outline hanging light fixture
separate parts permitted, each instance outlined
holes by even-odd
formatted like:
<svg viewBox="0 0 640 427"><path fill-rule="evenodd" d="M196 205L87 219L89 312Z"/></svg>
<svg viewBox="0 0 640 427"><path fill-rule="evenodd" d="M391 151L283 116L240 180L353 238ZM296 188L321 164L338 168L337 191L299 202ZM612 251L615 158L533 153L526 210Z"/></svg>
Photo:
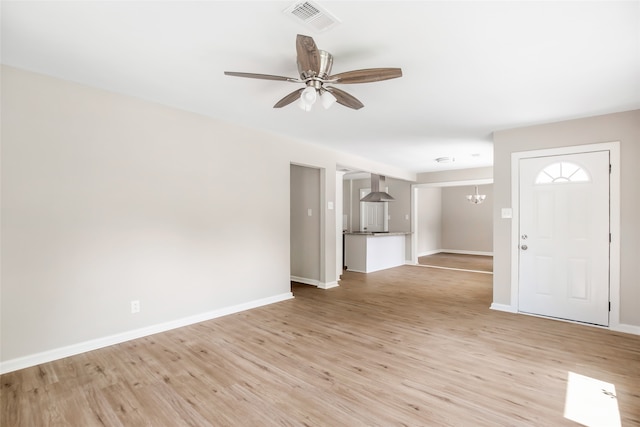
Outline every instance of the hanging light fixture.
<svg viewBox="0 0 640 427"><path fill-rule="evenodd" d="M474 204L479 204L483 202L486 198L486 195L480 195L478 191L478 186L475 186L475 194L469 195L466 196L467 201Z"/></svg>

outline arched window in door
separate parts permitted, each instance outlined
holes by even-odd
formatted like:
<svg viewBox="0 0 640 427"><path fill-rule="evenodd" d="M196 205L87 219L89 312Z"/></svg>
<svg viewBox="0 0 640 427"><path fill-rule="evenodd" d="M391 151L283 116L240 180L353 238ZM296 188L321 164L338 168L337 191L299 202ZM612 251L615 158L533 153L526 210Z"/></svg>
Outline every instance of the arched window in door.
<svg viewBox="0 0 640 427"><path fill-rule="evenodd" d="M541 171L537 175L535 183L538 184L560 183L577 182L586 182L590 181L589 175L582 167L570 162L558 162L547 166Z"/></svg>

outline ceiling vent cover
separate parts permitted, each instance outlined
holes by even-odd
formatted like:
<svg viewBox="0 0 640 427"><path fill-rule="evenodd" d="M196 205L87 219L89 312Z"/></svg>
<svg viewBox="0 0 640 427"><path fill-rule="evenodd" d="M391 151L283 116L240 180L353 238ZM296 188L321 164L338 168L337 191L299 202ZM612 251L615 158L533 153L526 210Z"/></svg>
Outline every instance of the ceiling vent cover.
<svg viewBox="0 0 640 427"><path fill-rule="evenodd" d="M318 32L325 31L339 23L338 19L335 17L325 9L321 7L316 3L308 1L295 3L288 8L283 12L299 22L301 22L310 28Z"/></svg>

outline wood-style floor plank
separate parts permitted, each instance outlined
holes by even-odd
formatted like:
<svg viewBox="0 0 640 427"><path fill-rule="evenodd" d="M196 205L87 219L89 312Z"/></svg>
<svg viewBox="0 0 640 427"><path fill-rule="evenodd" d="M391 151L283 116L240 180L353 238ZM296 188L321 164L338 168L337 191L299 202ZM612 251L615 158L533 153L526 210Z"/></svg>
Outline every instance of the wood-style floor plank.
<svg viewBox="0 0 640 427"><path fill-rule="evenodd" d="M439 253L422 256L418 258L419 265L435 267L459 269L475 271L493 272L493 256L461 254L441 252Z"/></svg>
<svg viewBox="0 0 640 427"><path fill-rule="evenodd" d="M323 290L293 283L294 299L159 334L3 375L1 379L0 426L469 426L576 426L563 416L569 371L614 384L623 426L640 426L640 337L594 327L490 310L492 295L492 275L412 266L404 266L369 274L346 272L338 288Z"/></svg>

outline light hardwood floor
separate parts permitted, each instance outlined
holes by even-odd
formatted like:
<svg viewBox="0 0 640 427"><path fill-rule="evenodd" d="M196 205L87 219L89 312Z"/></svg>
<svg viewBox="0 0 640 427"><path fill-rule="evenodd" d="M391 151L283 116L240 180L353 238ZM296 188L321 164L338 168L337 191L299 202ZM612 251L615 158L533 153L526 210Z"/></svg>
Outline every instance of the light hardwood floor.
<svg viewBox="0 0 640 427"><path fill-rule="evenodd" d="M563 417L568 373L572 372L615 384L623 426L640 426L640 337L582 325L488 310L492 299L491 275L409 266L367 274L346 272L339 288L324 290L293 284L294 299L3 375L0 426L7 426L402 426L560 426L577 424Z"/></svg>
<svg viewBox="0 0 640 427"><path fill-rule="evenodd" d="M469 270L474 270L486 272L493 272L493 256L458 254L442 252L424 256L418 258L418 263L421 265Z"/></svg>

